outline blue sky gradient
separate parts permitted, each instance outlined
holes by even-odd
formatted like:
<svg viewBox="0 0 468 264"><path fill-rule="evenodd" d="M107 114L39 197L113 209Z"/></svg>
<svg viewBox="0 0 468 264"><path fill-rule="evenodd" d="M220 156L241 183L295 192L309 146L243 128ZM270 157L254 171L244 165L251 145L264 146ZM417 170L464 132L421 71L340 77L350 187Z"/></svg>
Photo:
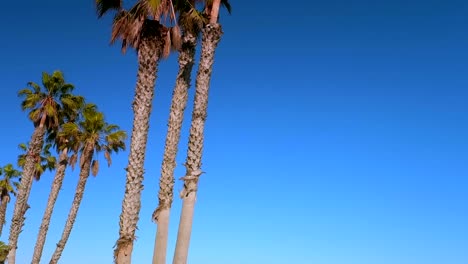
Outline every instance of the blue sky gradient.
<svg viewBox="0 0 468 264"><path fill-rule="evenodd" d="M298 263L333 264L468 264L468 168L468 77L468 2L453 0L404 1L330 0L326 1L308 1L299 5L282 2L232 1L233 15L222 14L221 21L225 33L218 48L211 86L202 176L197 200L189 260L190 264L275 264ZM111 17L97 20L92 1L6 1L0 21L2 37L0 44L1 111L3 120L0 165L16 161L18 143L29 141L33 128L20 108L20 100L15 94L29 81L40 82L41 71L63 70L68 81L76 85L75 92L98 104L110 123L118 124L130 134L133 114L131 109L136 77L137 63L134 50L121 55L119 45L109 46ZM62 257L62 264L112 263L113 247L118 236L118 224L125 183L127 151L114 156L111 168L102 166L98 176L89 180L76 223ZM160 63L148 144L142 208L133 257L133 263L151 263L156 226L151 221L151 215L157 204L158 185L171 96L177 69L176 54ZM53 176L48 172L33 187L25 226L19 241L17 264L29 263ZM67 171L66 179L55 210L43 256L43 263L47 263L60 237L73 197L78 171ZM187 110L177 162L176 178L183 177L191 108L191 102ZM181 204L180 199L175 199L171 216L168 256L171 264ZM14 204L10 203L2 240L7 240L12 211ZM176 181L176 194L182 189L181 181ZM190 103L194 97L190 89Z"/></svg>

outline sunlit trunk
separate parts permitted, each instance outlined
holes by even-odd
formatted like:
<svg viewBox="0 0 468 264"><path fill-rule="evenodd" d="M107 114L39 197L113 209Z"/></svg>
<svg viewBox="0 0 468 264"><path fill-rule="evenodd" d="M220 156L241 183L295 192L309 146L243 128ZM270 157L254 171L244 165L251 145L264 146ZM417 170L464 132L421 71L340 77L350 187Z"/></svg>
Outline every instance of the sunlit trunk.
<svg viewBox="0 0 468 264"><path fill-rule="evenodd" d="M57 244L54 252L49 263L50 264L57 264L59 260L70 235L77 216L78 211L84 194L85 190L86 183L90 173L91 165L94 149L94 144L88 144L83 151L83 163L80 167L80 171L79 180L76 189L74 198L72 204L60 241Z"/></svg>
<svg viewBox="0 0 468 264"><path fill-rule="evenodd" d="M191 74L194 62L196 43L196 37L187 31L182 38L182 48L179 54L179 69L173 94L168 124L168 128L162 165L160 181L160 187L158 196L159 200L158 206L153 215L153 219L157 222L157 231L153 256L153 264L166 264L167 244L169 228L169 218L171 205L173 200L174 176L174 170L176 166L176 158L185 109L187 104L188 94L188 90L190 86L191 78Z"/></svg>
<svg viewBox="0 0 468 264"><path fill-rule="evenodd" d="M10 228L9 240L8 244L11 248L8 255L8 264L15 264L16 251L19 235L24 224L25 216L26 211L29 207L27 203L32 185L35 172L35 165L40 157L40 153L44 142L44 137L46 130L44 126L46 119L46 115L43 115L38 127L36 127L31 138L20 184L16 198L14 210Z"/></svg>
<svg viewBox="0 0 468 264"><path fill-rule="evenodd" d="M9 195L5 195L1 198L0 211L0 235L2 234L3 226L4 226L6 221L5 222L6 211L9 200Z"/></svg>
<svg viewBox="0 0 468 264"><path fill-rule="evenodd" d="M187 158L185 166L187 170L184 180L184 186L180 196L183 200L182 210L173 262L173 264L186 264L187 262L193 218L194 208L199 177L201 174L201 163L203 150L204 134L204 129L207 113L208 97L209 87L214 60L215 50L220 40L222 33L220 24L208 24L203 31L201 56L196 79L196 84L195 99L189 138Z"/></svg>
<svg viewBox="0 0 468 264"><path fill-rule="evenodd" d="M50 222L54 207L64 179L68 156L67 149L65 148L60 155L58 164L47 203L47 204L37 238L36 244L34 250L32 264L39 264L42 254L43 248L45 243L48 230Z"/></svg>
<svg viewBox="0 0 468 264"><path fill-rule="evenodd" d="M114 252L114 259L116 264L130 264L133 247L133 243L137 226L141 204L141 192L143 188L142 182L144 177L144 165L149 125L149 120L152 107L157 69L157 65L162 51L165 35L168 31L156 21L146 20L140 46L138 48L138 61L139 65L137 79L135 95L133 106L134 117L133 124L128 165L126 169L127 173L126 178L126 185L119 225L119 238L116 243L116 248Z"/></svg>

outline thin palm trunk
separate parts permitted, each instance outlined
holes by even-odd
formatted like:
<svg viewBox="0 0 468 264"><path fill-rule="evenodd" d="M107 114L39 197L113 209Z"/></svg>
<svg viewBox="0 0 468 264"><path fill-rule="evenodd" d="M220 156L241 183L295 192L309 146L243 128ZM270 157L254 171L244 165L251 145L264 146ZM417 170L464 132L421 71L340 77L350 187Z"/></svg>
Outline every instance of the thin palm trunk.
<svg viewBox="0 0 468 264"><path fill-rule="evenodd" d="M94 149L94 145L88 143L82 154L83 155L83 164L81 165L79 179L76 189L74 198L63 232L60 240L58 243L49 263L50 264L57 264L60 258L62 253L71 233L85 190L86 183L90 173L91 163Z"/></svg>
<svg viewBox="0 0 468 264"><path fill-rule="evenodd" d="M157 229L153 257L153 264L166 264L167 244L169 228L169 221L170 209L173 201L174 171L176 164L176 158L185 109L187 104L188 92L191 80L191 74L194 63L196 42L196 38L191 33L187 32L183 37L182 49L179 54L179 71L176 80L175 88L173 94L169 119L168 124L168 130L166 140L161 172L159 195L159 203L153 215L153 219L157 224Z"/></svg>
<svg viewBox="0 0 468 264"><path fill-rule="evenodd" d="M55 175L52 185L47 204L37 238L36 244L34 250L32 264L39 264L41 257L47 234L51 218L55 204L63 182L67 165L67 161L68 157L67 148L65 148L62 152L60 156L59 161Z"/></svg>
<svg viewBox="0 0 468 264"><path fill-rule="evenodd" d="M192 121L190 131L187 158L185 165L187 170L185 178L183 176L184 186L181 195L183 202L175 251L174 255L173 264L186 264L187 260L191 233L198 181L201 171L201 165L204 137L204 129L207 113L208 97L209 87L214 59L215 50L220 40L222 34L222 30L220 24L208 24L203 31L201 56L196 79L196 87L194 107L192 115Z"/></svg>
<svg viewBox="0 0 468 264"><path fill-rule="evenodd" d="M6 211L9 200L9 195L5 195L1 197L0 212L0 235L2 234L3 226L4 226L6 221L5 222Z"/></svg>
<svg viewBox="0 0 468 264"><path fill-rule="evenodd" d="M33 180L33 176L35 172L35 164L37 163L44 141L44 137L46 130L44 126L46 119L46 115L44 114L38 127L34 131L30 143L21 179L20 185L18 189L18 194L16 198L15 206L10 228L9 241L10 250L8 256L8 264L15 264L16 251L19 235L24 224L25 216L26 211L29 207L27 203L32 186Z"/></svg>
<svg viewBox="0 0 468 264"><path fill-rule="evenodd" d="M119 225L119 238L116 243L116 248L114 252L115 263L120 264L130 264L133 247L133 243L141 206L140 198L143 187L142 183L144 176L144 165L149 125L149 120L152 106L158 62L161 54L164 42L164 36L168 31L156 21L151 21L147 20L144 33L142 31L142 40L138 50L138 59L139 65L137 79L135 96L133 104L134 118L131 139L130 151L126 179L126 185Z"/></svg>

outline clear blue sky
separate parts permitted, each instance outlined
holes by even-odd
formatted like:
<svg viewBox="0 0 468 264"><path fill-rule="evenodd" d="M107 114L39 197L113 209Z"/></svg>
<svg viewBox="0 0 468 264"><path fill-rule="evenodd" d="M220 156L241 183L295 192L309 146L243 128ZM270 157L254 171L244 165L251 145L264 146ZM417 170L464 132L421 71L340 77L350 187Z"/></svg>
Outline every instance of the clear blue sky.
<svg viewBox="0 0 468 264"><path fill-rule="evenodd" d="M189 258L190 264L284 264L288 263L345 264L468 264L468 89L468 2L453 0L403 1L327 0L293 4L289 2L233 1L233 16L223 13L221 19L225 33L217 51L211 89L203 167L206 173L201 177ZM96 20L92 1L45 1L8 1L3 4L0 19L0 62L2 130L0 164L14 162L18 153L17 144L29 140L33 128L20 108L16 92L29 81L40 82L41 71L63 70L67 80L76 85L76 92L96 103L106 114L108 121L130 131L132 123L131 105L136 77L136 56L132 50L123 57L118 46L109 47L111 18ZM123 195L128 151L115 156L112 168L102 167L98 178L90 178L75 227L63 255L62 264L111 263L114 244L118 236L118 221ZM150 218L157 203L158 182L171 95L177 67L176 55L161 63L151 122L141 214L133 258L135 264L150 263L156 227ZM33 188L25 227L19 241L18 264L29 264L52 177L48 172ZM44 264L48 262L61 233L74 192L78 172L68 172L53 218L43 257ZM180 199L175 199L171 219L169 255L171 260L177 229ZM186 121L177 164L184 163L189 125ZM184 176L184 167L177 166L176 177ZM14 204L10 204L7 222L9 226ZM176 193L181 190L181 181L176 183ZM1 240L7 240L7 226Z"/></svg>

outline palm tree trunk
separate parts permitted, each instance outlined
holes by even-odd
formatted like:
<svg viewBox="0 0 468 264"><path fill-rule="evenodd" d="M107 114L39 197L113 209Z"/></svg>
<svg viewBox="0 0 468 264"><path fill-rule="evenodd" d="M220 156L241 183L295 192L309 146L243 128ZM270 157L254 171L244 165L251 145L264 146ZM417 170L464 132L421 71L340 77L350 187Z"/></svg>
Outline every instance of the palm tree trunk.
<svg viewBox="0 0 468 264"><path fill-rule="evenodd" d="M181 195L183 202L175 251L174 255L173 264L186 264L187 260L193 219L193 215L199 176L201 175L201 162L203 149L204 133L204 129L207 113L208 97L209 87L214 59L215 50L220 40L222 34L222 30L220 24L208 24L203 31L201 58L200 59L196 80L196 87L194 107L192 115L192 121L190 131L187 158L185 166L187 170L185 178L183 176L184 186Z"/></svg>
<svg viewBox="0 0 468 264"><path fill-rule="evenodd" d="M3 226L4 226L6 221L5 220L7 206L9 201L9 197L8 195L4 195L1 199L0 210L0 235L1 237Z"/></svg>
<svg viewBox="0 0 468 264"><path fill-rule="evenodd" d="M65 174L65 170L67 166L67 161L68 157L67 148L65 148L62 152L60 156L58 165L54 179L52 185L51 191L47 202L47 206L45 210L37 239L33 255L32 264L39 264L41 258L44 245L54 207L64 179Z"/></svg>
<svg viewBox="0 0 468 264"><path fill-rule="evenodd" d="M126 178L126 185L119 225L119 238L116 243L116 248L114 252L114 259L116 264L130 264L133 245L141 204L140 198L143 187L142 183L143 179L145 157L150 115L152 106L157 69L157 64L161 54L167 29L165 28L156 21L147 20L145 23L141 43L138 49L138 58L139 66L137 78L135 97L133 104L134 117L133 124L128 167L126 169L127 173Z"/></svg>
<svg viewBox="0 0 468 264"><path fill-rule="evenodd" d="M170 209L173 201L174 171L176 164L176 158L185 109L187 104L188 94L188 90L190 86L191 78L191 74L194 63L196 43L196 38L191 33L186 32L183 37L182 49L179 54L179 71L176 80L175 88L173 94L169 119L168 124L168 130L166 140L161 172L159 195L159 204L153 214L153 219L157 224L157 229L153 257L153 264L166 264L167 242L168 238Z"/></svg>
<svg viewBox="0 0 468 264"><path fill-rule="evenodd" d="M33 180L33 176L35 172L35 165L39 157L44 141L44 137L46 130L44 126L47 115L43 115L39 126L35 128L30 142L28 151L19 188L18 189L18 194L16 198L15 206L10 228L9 241L9 245L11 248L8 255L8 264L15 264L16 251L19 235L24 224L25 216L26 211L29 207L27 203L32 186Z"/></svg>
<svg viewBox="0 0 468 264"><path fill-rule="evenodd" d="M213 0L213 2L211 6L210 19L210 24L217 24L218 17L219 15L219 11L221 0Z"/></svg>
<svg viewBox="0 0 468 264"><path fill-rule="evenodd" d="M92 158L93 156L94 146L92 143L87 145L82 154L84 161L80 169L79 180L76 189L74 198L63 232L60 240L57 244L56 248L51 258L49 264L57 264L60 258L66 244L70 235L72 229L77 216L78 210L80 206L85 190L86 183L90 172Z"/></svg>

